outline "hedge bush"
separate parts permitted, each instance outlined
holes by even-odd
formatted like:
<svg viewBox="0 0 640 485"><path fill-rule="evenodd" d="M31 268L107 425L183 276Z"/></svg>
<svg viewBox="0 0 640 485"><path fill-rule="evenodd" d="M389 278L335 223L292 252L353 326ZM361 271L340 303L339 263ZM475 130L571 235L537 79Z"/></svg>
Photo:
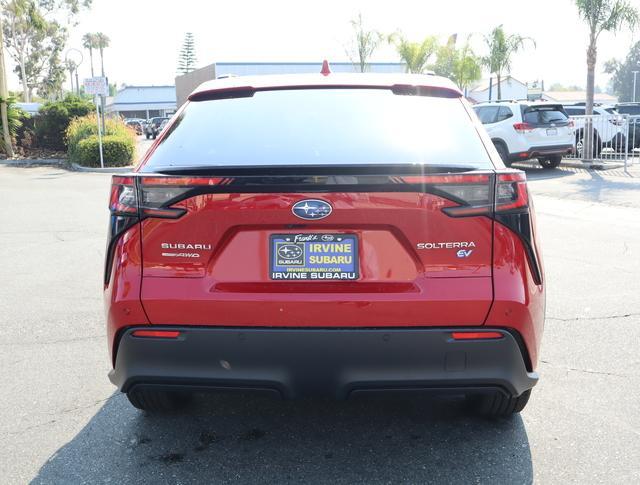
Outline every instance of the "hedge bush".
<svg viewBox="0 0 640 485"><path fill-rule="evenodd" d="M66 140L68 147L68 157L71 162L86 166L100 166L99 149L97 131L97 120L95 115L91 114L71 121L66 133ZM128 127L119 118L107 118L105 122L105 132L103 136L103 153L105 166L125 166L130 164L134 158L136 144L134 131Z"/></svg>
<svg viewBox="0 0 640 485"><path fill-rule="evenodd" d="M96 110L91 101L69 93L64 99L60 101L48 102L43 105L35 119L35 131L38 147L60 150L66 149L66 139L65 134L70 123L74 118L84 116Z"/></svg>
<svg viewBox="0 0 640 485"><path fill-rule="evenodd" d="M135 143L129 136L113 135L107 135L103 137L103 154L105 166L116 167L129 165L133 161L135 150ZM69 154L69 161L85 166L94 167L100 167L99 143L97 135L92 135L79 141L73 152L73 156Z"/></svg>

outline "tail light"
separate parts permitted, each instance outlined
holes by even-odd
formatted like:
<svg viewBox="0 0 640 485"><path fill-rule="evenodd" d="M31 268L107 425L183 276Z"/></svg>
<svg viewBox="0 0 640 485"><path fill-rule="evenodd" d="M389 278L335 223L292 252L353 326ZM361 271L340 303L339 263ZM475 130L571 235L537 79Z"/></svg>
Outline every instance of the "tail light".
<svg viewBox="0 0 640 485"><path fill-rule="evenodd" d="M531 124L524 122L522 123L515 123L513 126L515 130L516 131L520 134L522 134L530 132L534 130L535 128Z"/></svg>
<svg viewBox="0 0 640 485"><path fill-rule="evenodd" d="M110 219L105 265L104 280L106 286L109 282L116 244L123 233L133 225L146 218L166 218L175 219L184 215L186 211L182 208L172 207L176 202L184 199L188 192L197 191L199 187L210 185L220 185L230 182L229 178L195 177L143 177L114 175L112 179L112 183L109 201Z"/></svg>
<svg viewBox="0 0 640 485"><path fill-rule="evenodd" d="M186 194L202 186L219 185L227 182L228 178L202 177L141 177L139 180L139 204L140 216L143 219L148 217L161 218L178 218L185 214L185 210L180 208L170 207L175 203L184 199Z"/></svg>
<svg viewBox="0 0 640 485"><path fill-rule="evenodd" d="M521 240L525 249L534 281L538 284L542 284L542 273L535 241L529 205L530 205L525 173L520 171L498 173L495 177L483 176L462 175L448 183L435 184L437 191L444 197L457 203L457 206L442 208L443 212L452 217L487 216L512 230Z"/></svg>
<svg viewBox="0 0 640 485"><path fill-rule="evenodd" d="M570 119L567 126L570 128L574 128L575 125L574 120Z"/></svg>
<svg viewBox="0 0 640 485"><path fill-rule="evenodd" d="M130 176L122 176L114 175L112 178L112 183L109 202L110 217L105 261L104 282L105 286L109 283L116 243L125 231L138 222L138 213L137 194L135 178Z"/></svg>

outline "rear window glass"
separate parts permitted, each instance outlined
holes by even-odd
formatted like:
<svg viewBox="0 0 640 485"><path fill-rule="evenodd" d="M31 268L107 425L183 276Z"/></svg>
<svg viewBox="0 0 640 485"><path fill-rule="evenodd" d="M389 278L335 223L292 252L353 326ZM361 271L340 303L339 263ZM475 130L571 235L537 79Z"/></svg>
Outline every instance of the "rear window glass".
<svg viewBox="0 0 640 485"><path fill-rule="evenodd" d="M583 108L578 108L566 107L565 110L570 116L578 116L585 115L585 109Z"/></svg>
<svg viewBox="0 0 640 485"><path fill-rule="evenodd" d="M174 122L142 170L147 171L169 167L217 166L222 167L249 166L278 166L380 164L428 164L480 168L492 168L490 158L467 112L460 99L419 96L397 95L386 89L300 89L263 91L248 97L190 102Z"/></svg>
<svg viewBox="0 0 640 485"><path fill-rule="evenodd" d="M536 124L545 124L566 122L568 118L563 109L546 107L537 107L535 108L529 108L524 112L523 120L527 123L535 125Z"/></svg>
<svg viewBox="0 0 640 485"><path fill-rule="evenodd" d="M636 115L640 115L640 106L634 105L620 105L616 108L619 113L624 114Z"/></svg>
<svg viewBox="0 0 640 485"><path fill-rule="evenodd" d="M482 124L490 124L496 122L498 112L500 108L497 106L485 106L483 107L478 107L474 108Z"/></svg>

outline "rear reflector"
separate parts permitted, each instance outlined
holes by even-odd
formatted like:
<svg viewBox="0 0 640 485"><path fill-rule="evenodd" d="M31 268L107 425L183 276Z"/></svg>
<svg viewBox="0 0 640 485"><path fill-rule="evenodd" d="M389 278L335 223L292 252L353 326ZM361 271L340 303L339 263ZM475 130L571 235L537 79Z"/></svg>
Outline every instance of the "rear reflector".
<svg viewBox="0 0 640 485"><path fill-rule="evenodd" d="M498 332L452 332L451 336L455 340L472 340L495 339L499 339L504 338L502 334Z"/></svg>
<svg viewBox="0 0 640 485"><path fill-rule="evenodd" d="M136 330L131 334L136 337L157 338L162 338L175 339L180 335L180 331L174 331L152 330Z"/></svg>

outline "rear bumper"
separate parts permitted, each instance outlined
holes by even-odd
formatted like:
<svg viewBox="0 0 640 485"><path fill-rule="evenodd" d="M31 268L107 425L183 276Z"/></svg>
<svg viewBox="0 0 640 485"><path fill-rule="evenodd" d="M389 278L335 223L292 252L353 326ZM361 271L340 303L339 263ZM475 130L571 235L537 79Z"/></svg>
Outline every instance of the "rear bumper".
<svg viewBox="0 0 640 485"><path fill-rule="evenodd" d="M539 378L536 373L527 371L522 351L515 336L508 331L498 330L503 338L487 340L453 340L451 333L465 330L460 328L380 329L299 329L144 326L137 328L181 331L179 337L172 339L133 337L134 328L125 329L120 338L114 368L109 375L110 380L124 393L136 386L158 386L170 388L215 389L241 388L277 391L284 399L311 396L330 396L341 400L361 391L412 390L459 391L499 390L515 397L533 387ZM495 330L475 327L474 331Z"/></svg>
<svg viewBox="0 0 640 485"><path fill-rule="evenodd" d="M544 156L561 155L567 155L573 153L575 149L573 144L565 144L561 145L535 146L528 149L530 150L510 154L509 158L514 161L540 157Z"/></svg>

